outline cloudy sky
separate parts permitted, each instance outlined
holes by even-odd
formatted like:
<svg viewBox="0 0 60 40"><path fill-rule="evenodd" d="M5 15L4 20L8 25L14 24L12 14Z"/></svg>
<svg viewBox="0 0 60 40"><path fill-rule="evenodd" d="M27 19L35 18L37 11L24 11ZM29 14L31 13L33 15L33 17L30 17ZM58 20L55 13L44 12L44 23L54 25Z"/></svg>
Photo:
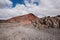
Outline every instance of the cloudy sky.
<svg viewBox="0 0 60 40"><path fill-rule="evenodd" d="M60 0L0 0L0 20L6 20L12 17L14 17L24 15L30 13L32 13L39 17L49 16L53 16L60 15Z"/></svg>

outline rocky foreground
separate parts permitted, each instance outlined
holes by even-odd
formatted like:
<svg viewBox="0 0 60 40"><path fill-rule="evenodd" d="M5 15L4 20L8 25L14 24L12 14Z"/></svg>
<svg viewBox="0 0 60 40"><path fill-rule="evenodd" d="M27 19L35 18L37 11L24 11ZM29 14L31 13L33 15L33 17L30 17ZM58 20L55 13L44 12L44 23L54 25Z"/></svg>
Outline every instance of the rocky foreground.
<svg viewBox="0 0 60 40"><path fill-rule="evenodd" d="M60 40L60 15L52 17L48 16L48 17L39 18L32 14L27 14L29 15L25 15L16 17L6 20L0 20L0 40Z"/></svg>

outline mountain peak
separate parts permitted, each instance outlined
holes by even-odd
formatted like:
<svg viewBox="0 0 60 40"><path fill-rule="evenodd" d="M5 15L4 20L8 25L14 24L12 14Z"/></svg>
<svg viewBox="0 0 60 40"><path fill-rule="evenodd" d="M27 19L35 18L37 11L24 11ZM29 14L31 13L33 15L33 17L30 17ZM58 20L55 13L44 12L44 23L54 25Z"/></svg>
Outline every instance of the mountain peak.
<svg viewBox="0 0 60 40"><path fill-rule="evenodd" d="M0 22L19 22L21 24L29 24L34 20L39 18L34 15L35 14L30 13L25 15L24 15L11 18L7 20L0 20Z"/></svg>

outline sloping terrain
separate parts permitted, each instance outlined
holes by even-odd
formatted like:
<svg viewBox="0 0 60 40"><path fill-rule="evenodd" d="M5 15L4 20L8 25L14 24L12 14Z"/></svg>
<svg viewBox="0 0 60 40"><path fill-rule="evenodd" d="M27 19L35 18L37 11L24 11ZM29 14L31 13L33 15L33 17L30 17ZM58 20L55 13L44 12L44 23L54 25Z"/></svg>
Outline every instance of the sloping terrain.
<svg viewBox="0 0 60 40"><path fill-rule="evenodd" d="M20 23L24 25L25 24L31 24L32 20L38 19L38 17L31 13L29 14L24 15L11 18L7 20L0 20L0 23L7 23L11 22L9 23L14 22L12 23L16 22Z"/></svg>
<svg viewBox="0 0 60 40"><path fill-rule="evenodd" d="M21 26L16 23L11 24L13 23L3 23L5 24L0 24L0 40L60 40L60 30L59 32L60 29L51 29L53 28L49 29L41 29L39 30L32 25L32 24ZM7 26L8 25L10 26Z"/></svg>
<svg viewBox="0 0 60 40"><path fill-rule="evenodd" d="M42 28L60 28L60 15L56 15L58 16L51 17L49 16L37 19L33 21L32 22L33 25L39 29Z"/></svg>
<svg viewBox="0 0 60 40"><path fill-rule="evenodd" d="M48 16L48 17L39 18L32 14L29 14L21 16L10 18L12 19L4 20L0 20L0 40L60 40L60 15L53 17Z"/></svg>

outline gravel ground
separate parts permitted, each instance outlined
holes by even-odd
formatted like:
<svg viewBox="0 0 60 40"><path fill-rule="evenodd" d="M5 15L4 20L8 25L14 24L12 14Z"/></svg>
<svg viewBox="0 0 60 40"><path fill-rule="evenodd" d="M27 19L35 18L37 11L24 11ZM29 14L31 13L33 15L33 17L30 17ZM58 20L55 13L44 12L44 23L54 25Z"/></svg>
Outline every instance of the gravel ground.
<svg viewBox="0 0 60 40"><path fill-rule="evenodd" d="M12 23L14 24L10 23L3 23L5 24L0 24L0 40L60 40L60 29L52 29L54 28L46 29L42 29L38 30L38 29L33 27L33 25L25 25L23 26L17 23Z"/></svg>

